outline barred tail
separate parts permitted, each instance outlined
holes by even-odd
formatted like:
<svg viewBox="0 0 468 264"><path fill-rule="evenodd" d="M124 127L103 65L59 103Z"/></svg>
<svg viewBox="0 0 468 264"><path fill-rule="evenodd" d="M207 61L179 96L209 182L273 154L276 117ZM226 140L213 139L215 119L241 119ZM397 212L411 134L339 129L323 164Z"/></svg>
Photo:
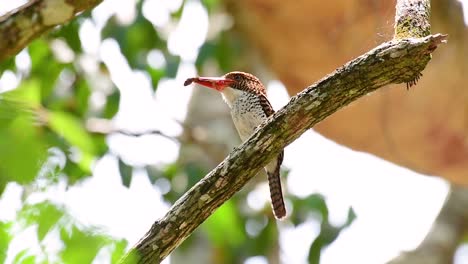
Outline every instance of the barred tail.
<svg viewBox="0 0 468 264"><path fill-rule="evenodd" d="M286 215L286 210L282 193L282 190L279 173L271 173L267 172L270 191L271 202L274 214L277 219L281 219L285 217Z"/></svg>
<svg viewBox="0 0 468 264"><path fill-rule="evenodd" d="M274 214L277 219L283 219L286 215L286 208L284 202L281 183L280 174L280 167L282 162L283 156L283 152L274 163L274 170L273 166L267 166L267 172L270 191L271 202ZM273 170L269 170L269 167L272 169Z"/></svg>

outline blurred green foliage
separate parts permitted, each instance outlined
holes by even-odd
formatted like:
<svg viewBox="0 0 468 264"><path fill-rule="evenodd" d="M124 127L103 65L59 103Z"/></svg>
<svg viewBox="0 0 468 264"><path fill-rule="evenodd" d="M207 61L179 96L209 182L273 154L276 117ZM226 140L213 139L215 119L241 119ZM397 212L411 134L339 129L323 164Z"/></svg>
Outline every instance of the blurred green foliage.
<svg viewBox="0 0 468 264"><path fill-rule="evenodd" d="M85 12L80 17L32 42L21 54L0 63L0 77L7 72L14 74L20 81L16 89L0 94L0 196L8 183L16 183L23 187L22 203L15 220L0 222L0 264L7 259L6 253L13 238L31 228L35 230L39 252L26 248L13 256L13 263L92 263L102 251L109 253L97 259L99 263L116 263L129 247L125 240L109 237L104 231L81 224L69 214L64 206L50 201L32 202L27 198L35 193L45 191L56 184L59 177L71 186L92 175L92 166L94 162L110 152L106 143L106 134L88 130L87 121L91 118L112 119L119 109L121 95L110 76L106 66L99 57L91 57L92 62L97 66L95 72L89 72L80 61L86 56L79 33L84 22L92 19L91 12ZM195 234L183 243L179 249L181 253L187 251L200 240L208 240L210 244L209 257L213 263L241 263L251 256L264 256L269 259L279 257L278 228L268 205L260 212L245 210L247 191L242 191L216 211ZM129 25L120 23L115 14L106 22L101 31L101 39L113 38L119 43L121 51L131 68L145 72L151 79L152 87L155 91L161 78L170 78L175 76L182 58L169 52L164 30L154 26L142 13L142 1L137 1L135 18ZM293 208L293 213L288 221L290 225L296 226L308 221L320 221L321 231L310 247L309 258L310 263L319 263L321 250L334 241L342 230L351 224L355 216L351 209L346 223L337 227L330 224L325 199L319 195L312 195L303 199L291 195L287 197ZM162 182L172 185L162 193L165 200L173 203L190 187L207 173L208 169L195 164L181 164L175 163L162 166L148 164L144 166L150 181L162 190ZM240 40L229 31L221 31L216 37L207 41L201 46L195 65L200 73L207 61L215 61L221 71L232 70L238 54L242 52ZM103 93L105 101L99 108L90 106L91 95L96 92L102 79L111 84L111 89ZM127 187L131 184L134 166L117 157L122 184ZM166 61L159 69L147 64L148 53L155 50L159 51ZM62 60L53 47L57 41L64 44L73 54L73 60ZM54 168L44 168L55 150L65 157L65 163ZM202 0L203 4L210 15L220 12L218 0ZM62 245L55 253L48 250L48 237L59 239ZM186 2L171 13L170 23L178 23ZM186 177L184 188L176 188L174 183L181 177ZM37 183L45 180L48 186L39 188ZM23 66L25 60L30 62L30 66Z"/></svg>

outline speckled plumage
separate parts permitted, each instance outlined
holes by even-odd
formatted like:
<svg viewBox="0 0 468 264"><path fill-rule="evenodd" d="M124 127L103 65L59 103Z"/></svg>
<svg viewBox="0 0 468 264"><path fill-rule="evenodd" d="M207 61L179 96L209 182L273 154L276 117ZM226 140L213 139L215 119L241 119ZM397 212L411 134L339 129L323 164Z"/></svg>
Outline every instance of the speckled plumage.
<svg viewBox="0 0 468 264"><path fill-rule="evenodd" d="M231 109L231 113L233 121L242 141L246 141L259 125L266 121L266 119L274 113L274 111L266 96L266 91L264 85L260 82L258 78L250 74L241 72L231 72L222 77L237 81L221 91L224 99ZM280 219L286 215L286 211L283 198L280 177L280 169L283 159L283 151L279 156L265 167L268 177L272 207L276 217Z"/></svg>

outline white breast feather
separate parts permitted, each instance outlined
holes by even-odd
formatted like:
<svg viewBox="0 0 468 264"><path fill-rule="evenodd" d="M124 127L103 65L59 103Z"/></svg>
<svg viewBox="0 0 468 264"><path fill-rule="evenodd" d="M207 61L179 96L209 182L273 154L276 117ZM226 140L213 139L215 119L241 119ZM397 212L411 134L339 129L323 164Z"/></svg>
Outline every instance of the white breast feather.
<svg viewBox="0 0 468 264"><path fill-rule="evenodd" d="M224 100L229 106L230 107L232 107L233 102L237 100L244 92L240 91L241 90L234 89L230 87L226 87L222 92L222 96Z"/></svg>
<svg viewBox="0 0 468 264"><path fill-rule="evenodd" d="M267 118L266 115L258 102L252 102L256 97L246 92L228 87L223 90L222 94L224 99L231 109L231 113L234 124L238 132L240 137L243 141L247 139L263 121Z"/></svg>

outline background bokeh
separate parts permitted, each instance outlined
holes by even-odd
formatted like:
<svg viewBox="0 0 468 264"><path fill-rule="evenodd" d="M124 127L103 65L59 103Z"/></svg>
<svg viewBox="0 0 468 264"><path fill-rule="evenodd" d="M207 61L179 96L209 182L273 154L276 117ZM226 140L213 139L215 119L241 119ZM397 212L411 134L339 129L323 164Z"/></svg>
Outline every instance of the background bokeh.
<svg viewBox="0 0 468 264"><path fill-rule="evenodd" d="M232 70L248 70L259 76L267 87L269 96L276 110L287 102L290 94L275 73L271 60L262 56L237 27L239 16L231 16L222 1L214 0L104 0L99 6L82 14L67 24L53 29L34 41L18 54L0 63L0 263L115 263L181 195L213 168L240 142L231 122L228 109L217 92L198 87L183 87L185 78L201 75L217 76ZM449 183L439 178L422 175L379 158L338 144L310 130L285 149L284 180L289 215L285 221L277 222L271 212L266 179L258 177L219 209L167 259L167 263L385 263L401 253L416 248L430 229L450 189ZM457 247L454 263L468 263L468 246L462 242ZM0 1L0 16L27 1ZM392 21L387 21L382 32L392 27ZM389 36L378 36L377 40L388 40ZM384 12L393 14L393 6Z"/></svg>

